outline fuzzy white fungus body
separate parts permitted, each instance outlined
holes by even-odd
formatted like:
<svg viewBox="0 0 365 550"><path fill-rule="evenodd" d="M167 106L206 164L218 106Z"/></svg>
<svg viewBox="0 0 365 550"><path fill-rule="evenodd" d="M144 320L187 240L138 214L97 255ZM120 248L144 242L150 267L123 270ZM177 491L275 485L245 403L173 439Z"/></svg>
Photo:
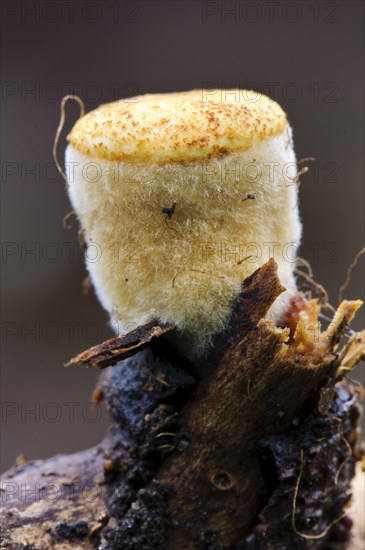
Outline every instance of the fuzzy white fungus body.
<svg viewBox="0 0 365 550"><path fill-rule="evenodd" d="M176 94L140 96L134 102L109 104L81 118L71 132L66 153L66 169L69 195L82 227L88 247L86 254L87 268L101 303L109 313L117 333L122 334L155 318L177 325L188 343L187 354L194 357L206 350L213 335L224 327L243 280L271 257L277 261L279 278L287 290L276 301L268 314L275 320L280 319L296 289L294 270L296 251L301 239L296 180L297 169L290 128L283 112L276 103L263 96L255 102L247 91L238 103L226 97L225 103L214 93L205 102L201 91Z"/></svg>

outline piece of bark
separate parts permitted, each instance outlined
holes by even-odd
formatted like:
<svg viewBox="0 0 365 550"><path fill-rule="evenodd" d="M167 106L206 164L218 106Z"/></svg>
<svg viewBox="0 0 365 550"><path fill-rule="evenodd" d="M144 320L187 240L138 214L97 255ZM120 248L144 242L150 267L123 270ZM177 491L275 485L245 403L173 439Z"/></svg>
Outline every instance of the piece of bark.
<svg viewBox="0 0 365 550"><path fill-rule="evenodd" d="M81 366L105 368L116 364L120 361L129 357L135 354L150 344L152 340L161 336L169 332L174 328L172 325L160 323L156 320L152 321L139 327L123 336L112 338L81 353L69 361L65 366Z"/></svg>

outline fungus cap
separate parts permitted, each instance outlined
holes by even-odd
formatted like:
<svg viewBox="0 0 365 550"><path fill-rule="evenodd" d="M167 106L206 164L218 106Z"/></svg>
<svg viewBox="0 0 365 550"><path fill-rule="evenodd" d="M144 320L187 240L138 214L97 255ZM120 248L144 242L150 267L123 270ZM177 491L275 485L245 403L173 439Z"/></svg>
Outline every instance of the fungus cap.
<svg viewBox="0 0 365 550"><path fill-rule="evenodd" d="M148 94L103 105L79 119L68 137L73 147L85 155L111 161L156 162L160 163L197 161L221 156L230 152L246 150L259 142L284 131L286 124L286 115L278 104L264 95L245 90L193 90L193 91L168 94Z"/></svg>

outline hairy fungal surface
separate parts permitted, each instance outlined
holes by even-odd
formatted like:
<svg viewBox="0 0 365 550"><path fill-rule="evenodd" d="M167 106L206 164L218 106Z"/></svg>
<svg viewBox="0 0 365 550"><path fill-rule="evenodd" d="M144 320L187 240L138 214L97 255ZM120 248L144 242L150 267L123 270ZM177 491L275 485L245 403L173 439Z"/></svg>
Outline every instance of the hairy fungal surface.
<svg viewBox="0 0 365 550"><path fill-rule="evenodd" d="M274 255L280 280L287 290L270 309L269 316L278 321L296 289L293 272L295 252L302 235L297 203L297 170L290 129L284 113L276 103L263 96L254 100L251 92L241 90L239 95L227 94L224 102L218 93L209 95L204 102L203 91L174 94L140 96L133 101L108 104L82 117L71 132L66 157L69 196L80 221L88 247L86 254L87 268L101 303L110 314L117 333L121 334L154 319L177 326L182 336L180 342L189 341L184 352L193 357L206 350L213 335L225 327L233 301L243 280Z"/></svg>

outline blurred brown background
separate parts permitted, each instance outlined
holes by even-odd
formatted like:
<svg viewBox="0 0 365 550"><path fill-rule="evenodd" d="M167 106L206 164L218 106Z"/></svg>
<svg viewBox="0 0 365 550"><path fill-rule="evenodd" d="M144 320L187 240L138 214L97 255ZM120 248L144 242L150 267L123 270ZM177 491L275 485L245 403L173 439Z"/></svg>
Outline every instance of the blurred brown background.
<svg viewBox="0 0 365 550"><path fill-rule="evenodd" d="M311 262L316 279L328 289L332 303L337 303L337 290L355 253L364 245L363 32L363 1L306 2L242 1L102 1L14 2L2 1L2 185L2 470L8 468L22 451L29 459L77 451L99 442L109 422L104 411L96 415L89 402L98 372L63 368L63 364L76 353L112 335L106 315L93 295L83 296L80 285L85 273L75 227L68 232L62 226L62 217L71 209L61 180L52 162L52 145L59 118L59 103L66 93L81 95L87 110L121 97L149 92L166 92L207 86L252 88L274 97L287 112L292 125L298 158L316 156L316 169L303 177L300 195L305 234L301 254ZM364 263L362 259L354 273L346 297L363 297ZM78 115L77 104L68 104L65 135ZM354 324L358 329L362 324L361 313ZM363 367L358 367L356 377L360 377ZM60 151L66 146L62 137Z"/></svg>

